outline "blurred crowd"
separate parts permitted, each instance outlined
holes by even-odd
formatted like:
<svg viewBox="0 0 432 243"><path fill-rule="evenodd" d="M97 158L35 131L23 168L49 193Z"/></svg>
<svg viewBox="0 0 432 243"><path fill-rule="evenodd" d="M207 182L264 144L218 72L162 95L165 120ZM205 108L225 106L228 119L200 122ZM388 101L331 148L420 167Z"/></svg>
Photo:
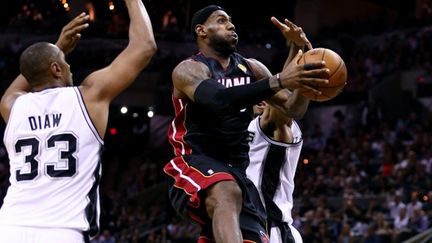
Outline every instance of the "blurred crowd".
<svg viewBox="0 0 432 243"><path fill-rule="evenodd" d="M432 140L432 113L426 110L420 112L408 114L395 120L389 120L382 117L365 123L347 124L343 118L337 116L327 139L318 124L314 129L306 130L305 146L296 177L296 188L294 196L297 200L296 218L294 223L302 232L306 242L400 242L431 227L432 221L432 150L429 145Z"/></svg>
<svg viewBox="0 0 432 243"><path fill-rule="evenodd" d="M301 232L304 242L364 242L370 243L399 242L432 227L432 113L414 100L410 103L413 112L388 117L381 109L379 101L372 97L366 107L361 101L368 96L368 91L390 75L397 72L421 69L432 75L432 28L426 24L415 28L393 29L377 34L365 34L360 37L352 33L340 35L335 39L328 39L329 31L322 38L312 37L314 46L327 47L337 51L344 59L349 70L349 82L339 101L353 103L349 112L356 114L355 119L346 119L346 114L335 113L333 122L329 127L319 124L303 127L304 147L295 178L296 186L294 194L295 206L293 211L294 225ZM148 137L142 136L131 139L127 133L114 135L107 133L103 157L103 175L101 185L102 212L101 217L101 233L92 243L135 242L195 242L199 232L197 225L177 217L168 204L162 167L171 157L171 146L167 142L159 147L149 149ZM182 50L184 44L191 41L181 26L181 20L175 11L164 10L157 25L157 39L166 42L173 48L169 51L160 50L145 73L158 73L162 70L170 70L185 57ZM49 34L55 34L66 21L67 12L43 8L38 5L24 4L19 8L19 12L9 20L4 32L14 36L14 31L32 30L32 35L49 30ZM258 33L249 31L242 40L248 51L257 48L268 48L265 43L273 43L265 56L254 56L254 52L243 54L262 60L273 71L279 70L287 54L283 44L276 41L281 38L279 33L265 31ZM28 43L17 36L7 40L0 39L0 88L1 94L18 73L18 56ZM67 58L73 68L90 70L108 64L120 49L108 46L103 48L93 46L80 47ZM111 14L104 25L98 24L88 32L95 36L104 33L114 38L113 43L124 44L127 19L122 14ZM154 102L161 105L157 108L170 116L170 76L168 72L157 76L155 91L165 100ZM8 187L9 167L5 147L0 145L0 205ZM85 71L74 70L74 79L79 80L86 75ZM425 5L425 20L430 20L430 13ZM354 93L359 95L357 100L350 100ZM0 123L0 130L3 137L4 123Z"/></svg>

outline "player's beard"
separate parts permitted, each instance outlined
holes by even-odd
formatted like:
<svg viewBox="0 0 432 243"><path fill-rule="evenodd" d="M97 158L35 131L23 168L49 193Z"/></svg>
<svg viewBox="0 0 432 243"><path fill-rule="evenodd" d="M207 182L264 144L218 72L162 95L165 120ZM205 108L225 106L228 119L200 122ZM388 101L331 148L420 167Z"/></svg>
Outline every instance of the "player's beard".
<svg viewBox="0 0 432 243"><path fill-rule="evenodd" d="M229 57L236 49L237 44L239 40L233 39L235 38L228 40L222 36L214 35L209 38L209 46L210 46L218 53L225 57Z"/></svg>

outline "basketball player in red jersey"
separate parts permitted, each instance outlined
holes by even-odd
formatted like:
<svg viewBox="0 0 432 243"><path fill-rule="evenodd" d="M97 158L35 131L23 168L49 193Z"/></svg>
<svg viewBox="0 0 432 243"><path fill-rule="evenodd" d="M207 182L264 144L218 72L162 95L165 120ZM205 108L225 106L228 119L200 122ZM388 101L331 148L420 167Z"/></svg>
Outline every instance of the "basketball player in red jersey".
<svg viewBox="0 0 432 243"><path fill-rule="evenodd" d="M299 111L304 109L302 100L282 99L275 93L283 89L296 90L309 90L319 93L312 86L328 82L328 71L322 62L311 63L306 66L296 64L302 54L300 50L279 74L274 75L259 61L243 57L235 51L238 40L234 25L225 10L219 6L211 5L196 12L192 19L191 29L196 40L199 52L177 65L172 74L174 88L173 93L173 100L176 116L169 131L169 139L174 149L175 157L164 168L170 184L169 196L172 204L179 214L189 217L201 224L202 228L200 242L251 242L268 242L266 228L266 216L257 191L252 182L246 178L245 169L249 162L248 155L248 135L247 128L253 117L252 105L264 100L294 118Z"/></svg>

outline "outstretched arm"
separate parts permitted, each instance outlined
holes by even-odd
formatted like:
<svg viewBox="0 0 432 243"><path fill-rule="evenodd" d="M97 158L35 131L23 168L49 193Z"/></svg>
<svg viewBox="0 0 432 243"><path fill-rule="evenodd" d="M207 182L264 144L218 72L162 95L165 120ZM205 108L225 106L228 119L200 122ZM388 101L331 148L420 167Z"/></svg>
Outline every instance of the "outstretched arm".
<svg viewBox="0 0 432 243"><path fill-rule="evenodd" d="M284 23L280 22L277 18L273 17L270 19L274 25L279 29L285 38L290 49L288 57L284 65L284 70L288 69L293 70L298 69L296 66L300 57L299 51L305 49L305 47L312 50L312 45L306 36L301 27L299 27L287 19L284 19ZM291 90L283 89L267 100L269 104L276 108L289 118L300 119L305 113L309 104L309 100L300 94L303 88L299 86L298 87L292 86ZM259 62L255 60L255 64L257 72L265 76L270 74L267 68ZM292 70L289 74L296 74Z"/></svg>
<svg viewBox="0 0 432 243"><path fill-rule="evenodd" d="M80 32L88 27L88 23L87 22L89 17L85 13L81 13L66 25L62 29L61 33L58 40L57 39L56 45L66 54L71 52L75 47L81 36ZM15 101L19 96L29 92L31 88L24 76L21 74L17 76L17 77L6 90L1 99L0 106L0 111L3 119L6 123L9 117L10 111Z"/></svg>
<svg viewBox="0 0 432 243"><path fill-rule="evenodd" d="M285 38L287 43L287 47L289 48L289 54L284 66L285 67L295 56L299 50L305 50L305 47L309 49L313 48L311 43L306 36L301 27L296 26L296 25L287 19L284 19L284 23L280 22L277 18L273 17L272 16L271 20L274 25L280 30L282 34Z"/></svg>
<svg viewBox="0 0 432 243"><path fill-rule="evenodd" d="M128 87L136 78L143 68L147 66L157 49L153 33L151 22L147 12L141 0L125 0L130 19L129 32L129 41L128 45L114 60L110 65L89 75L83 82L81 86L82 91L89 94L89 102L109 102L122 91Z"/></svg>
<svg viewBox="0 0 432 243"><path fill-rule="evenodd" d="M141 0L124 0L130 17L129 32L129 42L127 46L113 61L109 66L94 72L87 76L79 88L81 92L89 114L100 136L103 138L105 133L108 120L109 106L112 99L129 86L136 78L146 65L147 66L157 49L153 33L151 22L147 12Z"/></svg>

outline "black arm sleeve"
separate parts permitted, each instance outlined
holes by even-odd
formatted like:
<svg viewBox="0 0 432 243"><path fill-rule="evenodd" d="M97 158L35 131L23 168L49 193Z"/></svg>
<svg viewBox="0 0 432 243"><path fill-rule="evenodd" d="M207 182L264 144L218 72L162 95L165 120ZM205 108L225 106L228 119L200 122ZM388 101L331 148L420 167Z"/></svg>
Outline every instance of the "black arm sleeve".
<svg viewBox="0 0 432 243"><path fill-rule="evenodd" d="M230 109L241 109L258 103L273 95L275 92L270 88L269 79L261 80L250 84L226 88L215 80L213 79L208 79L201 82L195 90L194 97L196 103L207 107L215 111L222 111Z"/></svg>

